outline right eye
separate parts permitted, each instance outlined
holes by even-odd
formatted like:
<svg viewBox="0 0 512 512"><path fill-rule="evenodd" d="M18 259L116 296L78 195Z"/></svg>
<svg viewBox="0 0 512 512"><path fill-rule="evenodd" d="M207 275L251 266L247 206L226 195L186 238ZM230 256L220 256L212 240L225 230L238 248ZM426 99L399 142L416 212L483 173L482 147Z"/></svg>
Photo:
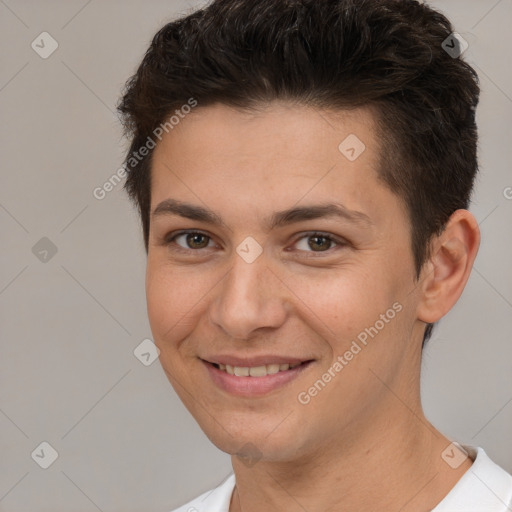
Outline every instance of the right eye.
<svg viewBox="0 0 512 512"><path fill-rule="evenodd" d="M198 250L207 248L210 241L212 241L211 237L199 231L189 230L187 231L183 231L171 234L165 238L165 244L175 250L189 252L197 252ZM178 243L181 238L182 243Z"/></svg>

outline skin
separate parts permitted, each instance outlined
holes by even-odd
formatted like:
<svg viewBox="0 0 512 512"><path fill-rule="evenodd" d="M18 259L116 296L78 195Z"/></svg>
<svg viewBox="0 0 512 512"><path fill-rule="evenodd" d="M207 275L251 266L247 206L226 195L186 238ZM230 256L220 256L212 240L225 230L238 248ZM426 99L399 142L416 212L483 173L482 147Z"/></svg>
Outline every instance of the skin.
<svg viewBox="0 0 512 512"><path fill-rule="evenodd" d="M229 511L341 511L368 510L416 512L434 509L471 465L469 457L455 470L440 457L451 441L430 424L422 412L419 385L422 337L426 322L436 322L449 311L462 293L478 249L479 233L475 218L466 210L455 211L442 235L432 241L432 253L417 281L414 269L408 213L399 198L380 181L377 174L380 148L370 109L330 112L274 101L256 113L241 112L224 105L200 106L162 139L153 155L151 210L169 198L212 209L225 223L214 225L169 214L151 216L146 282L148 316L162 366L175 390L210 440L221 450L230 454L237 482ZM202 360L218 354L254 355L277 354L315 361L291 382L261 397L235 397L214 385ZM335 202L367 215L369 224L328 217L268 229L264 220L277 210ZM322 390L305 405L297 401L298 394L309 389L351 345L354 339L397 302L403 307ZM367 147L352 163L337 148L349 134L355 134ZM254 262L248 264L235 250L247 236L254 238L264 250ZM201 231L206 236L191 240L185 235L171 240L173 233L185 229ZM334 243L310 237L313 230L334 238Z"/></svg>

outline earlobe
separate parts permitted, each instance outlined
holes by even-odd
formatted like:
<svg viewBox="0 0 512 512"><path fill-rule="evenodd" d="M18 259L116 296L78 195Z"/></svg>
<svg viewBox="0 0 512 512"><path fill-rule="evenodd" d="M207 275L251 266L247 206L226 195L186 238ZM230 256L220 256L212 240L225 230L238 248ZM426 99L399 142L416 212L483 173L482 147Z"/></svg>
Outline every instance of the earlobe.
<svg viewBox="0 0 512 512"><path fill-rule="evenodd" d="M424 266L420 285L421 293L418 306L418 319L427 323L435 323L441 318L452 308L459 298L468 280L480 244L480 233L477 222L471 213L466 210L457 210L450 218L443 232L433 240L431 254L428 264Z"/></svg>

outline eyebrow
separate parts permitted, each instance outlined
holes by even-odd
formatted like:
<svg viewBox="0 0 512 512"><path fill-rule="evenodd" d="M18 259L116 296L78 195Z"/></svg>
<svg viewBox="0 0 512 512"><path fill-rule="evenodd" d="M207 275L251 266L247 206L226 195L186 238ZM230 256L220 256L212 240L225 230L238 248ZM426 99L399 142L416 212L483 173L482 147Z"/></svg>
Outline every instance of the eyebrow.
<svg viewBox="0 0 512 512"><path fill-rule="evenodd" d="M264 224L268 230L308 220L318 219L326 217L338 217L353 223L368 227L374 224L366 214L355 210L351 210L339 203L322 204L290 208L286 210L275 212L265 220ZM183 202L173 199L166 199L157 205L152 213L152 217L157 217L167 215L174 215L206 223L212 225L218 225L230 229L220 216L208 208Z"/></svg>

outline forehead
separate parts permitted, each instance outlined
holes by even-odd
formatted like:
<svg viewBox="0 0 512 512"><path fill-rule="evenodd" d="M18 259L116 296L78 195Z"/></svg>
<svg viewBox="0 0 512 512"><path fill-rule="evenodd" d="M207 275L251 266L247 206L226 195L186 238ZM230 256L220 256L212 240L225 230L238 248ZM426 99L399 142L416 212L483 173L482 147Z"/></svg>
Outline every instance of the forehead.
<svg viewBox="0 0 512 512"><path fill-rule="evenodd" d="M334 156L336 160L340 155L338 146L349 134L357 137L370 150L366 155L371 157L377 149L378 138L375 130L374 113L369 107L346 110L330 111L283 101L275 101L268 104L258 106L250 110L240 110L221 104L216 104L204 107L199 106L181 119L168 133L164 133L162 142L157 145L156 155L181 145L181 155L191 150L198 150L197 157L205 156L205 150L209 150L210 158L216 158L220 150L225 157L227 148L231 157L256 156L259 160L274 158L296 159L320 161L329 156ZM348 158L354 156L347 153Z"/></svg>
<svg viewBox="0 0 512 512"><path fill-rule="evenodd" d="M151 203L152 210L162 201L170 198L211 206L221 206L235 215L242 215L241 209L261 216L264 211L281 210L301 202L325 202L329 200L343 203L347 208L362 211L378 216L383 204L398 200L378 179L379 143L372 111L363 108L344 111L328 111L282 102L274 102L255 111L243 111L219 104L203 107L199 106L163 136L154 151L152 164Z"/></svg>

